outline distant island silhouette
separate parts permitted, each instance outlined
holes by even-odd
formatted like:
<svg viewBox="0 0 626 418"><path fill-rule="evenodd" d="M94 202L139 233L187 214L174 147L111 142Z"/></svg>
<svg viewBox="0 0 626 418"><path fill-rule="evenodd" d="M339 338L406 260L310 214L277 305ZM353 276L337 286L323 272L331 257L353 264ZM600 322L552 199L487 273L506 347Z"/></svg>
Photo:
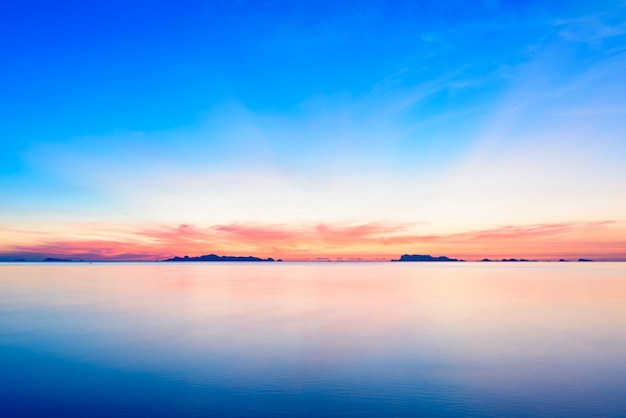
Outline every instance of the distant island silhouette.
<svg viewBox="0 0 626 418"><path fill-rule="evenodd" d="M219 256L215 254L211 254L194 257L185 256L183 257L178 257L178 256L168 259L162 261L167 262L195 262L199 261L220 262L233 262L231 261L240 262L272 262L276 261L272 258L263 259L261 258L250 256Z"/></svg>
<svg viewBox="0 0 626 418"><path fill-rule="evenodd" d="M422 255L416 254L414 255L404 254L397 260L392 260L390 261L407 262L457 262L465 260L460 260L455 258L451 258L444 256L435 257L428 255Z"/></svg>
<svg viewBox="0 0 626 418"><path fill-rule="evenodd" d="M183 257L176 256L166 259L152 259L151 262L282 262L282 259L267 258L263 258L252 256L222 256L214 254L195 256L191 257L187 255ZM44 258L46 255L40 255L35 258L24 258L17 254L12 256L0 254L0 262L44 262L48 263L69 262L79 263L84 262L143 262L147 260L137 260L127 259L123 260L107 259L75 259L56 257L50 257ZM520 258L507 258L497 259L483 258L468 261L481 262L493 262L497 263L502 262L512 263L525 262L536 262L540 261L547 262L553 261L562 262L590 262L619 261L626 262L626 260L595 259L583 258L574 258L570 259L562 258L549 260L548 258L543 260ZM392 259L387 261L396 262L464 262L468 260L449 257L447 256L433 256L426 254L404 254L397 259ZM353 257L345 258L339 257L334 260L327 257L318 257L316 258L309 258L299 261L312 262L351 261L384 261L383 259L371 260L364 260L360 258Z"/></svg>

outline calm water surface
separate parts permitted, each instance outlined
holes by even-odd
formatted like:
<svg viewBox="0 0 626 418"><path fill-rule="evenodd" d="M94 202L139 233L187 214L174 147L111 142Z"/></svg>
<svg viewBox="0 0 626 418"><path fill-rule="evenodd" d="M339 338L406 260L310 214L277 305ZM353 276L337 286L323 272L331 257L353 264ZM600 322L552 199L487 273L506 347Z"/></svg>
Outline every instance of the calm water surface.
<svg viewBox="0 0 626 418"><path fill-rule="evenodd" d="M34 264L0 264L0 416L370 416L626 416L626 263L306 263L196 263Z"/></svg>

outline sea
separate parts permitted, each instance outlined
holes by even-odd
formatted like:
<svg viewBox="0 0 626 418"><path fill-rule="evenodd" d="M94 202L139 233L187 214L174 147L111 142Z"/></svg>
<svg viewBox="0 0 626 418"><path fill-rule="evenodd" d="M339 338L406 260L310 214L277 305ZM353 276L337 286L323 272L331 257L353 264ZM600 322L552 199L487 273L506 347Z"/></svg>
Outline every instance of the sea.
<svg viewBox="0 0 626 418"><path fill-rule="evenodd" d="M0 263L0 417L548 417L626 417L626 263L503 263L392 262L382 263L241 263L223 262L145 263Z"/></svg>

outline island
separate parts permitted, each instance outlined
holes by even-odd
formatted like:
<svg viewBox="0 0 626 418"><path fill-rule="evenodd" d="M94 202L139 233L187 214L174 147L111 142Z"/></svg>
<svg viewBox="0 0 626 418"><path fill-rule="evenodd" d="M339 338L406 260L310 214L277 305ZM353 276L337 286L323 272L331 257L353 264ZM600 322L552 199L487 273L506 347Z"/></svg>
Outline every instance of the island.
<svg viewBox="0 0 626 418"><path fill-rule="evenodd" d="M261 258L250 256L219 256L215 254L210 254L194 257L185 256L183 257L178 257L178 256L168 259L162 261L167 262L199 262L203 261L214 262L272 262L276 261L272 258L263 259Z"/></svg>
<svg viewBox="0 0 626 418"><path fill-rule="evenodd" d="M421 255L417 254L413 255L405 254L400 257L400 260L392 260L390 261L409 262L454 262L465 261L462 260L445 256L434 257L429 255Z"/></svg>
<svg viewBox="0 0 626 418"><path fill-rule="evenodd" d="M593 260L584 258L580 258L579 257L578 262L593 262Z"/></svg>
<svg viewBox="0 0 626 418"><path fill-rule="evenodd" d="M53 258L47 258L42 261L47 262L70 262L73 260L69 259Z"/></svg>

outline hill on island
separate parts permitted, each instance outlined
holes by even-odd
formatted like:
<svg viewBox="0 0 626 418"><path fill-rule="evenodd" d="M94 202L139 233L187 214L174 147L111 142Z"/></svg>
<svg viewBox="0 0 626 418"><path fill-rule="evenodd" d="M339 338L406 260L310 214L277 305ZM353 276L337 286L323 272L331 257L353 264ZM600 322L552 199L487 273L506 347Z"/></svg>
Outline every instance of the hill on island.
<svg viewBox="0 0 626 418"><path fill-rule="evenodd" d="M411 262L457 262L465 260L460 260L455 258L451 258L444 256L435 257L428 255L421 255L417 254L413 255L405 254L400 257L400 260L392 260L390 261Z"/></svg>
<svg viewBox="0 0 626 418"><path fill-rule="evenodd" d="M169 262L191 262L198 261L221 262L233 262L231 261L240 262L272 262L276 261L272 258L263 259L261 258L250 256L220 256L212 254L193 257L186 256L182 257L174 257L162 261Z"/></svg>

